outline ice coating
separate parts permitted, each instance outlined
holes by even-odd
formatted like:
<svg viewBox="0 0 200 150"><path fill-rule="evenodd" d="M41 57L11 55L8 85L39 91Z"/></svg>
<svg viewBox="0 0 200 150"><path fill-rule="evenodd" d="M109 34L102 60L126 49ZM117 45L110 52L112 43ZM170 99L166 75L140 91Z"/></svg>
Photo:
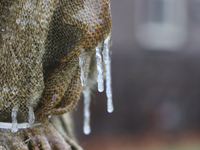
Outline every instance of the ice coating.
<svg viewBox="0 0 200 150"><path fill-rule="evenodd" d="M26 123L18 123L17 125L18 129L25 129L33 127L39 126L43 123L32 123L34 124ZM12 129L12 123L2 122L0 122L0 129Z"/></svg>
<svg viewBox="0 0 200 150"><path fill-rule="evenodd" d="M29 106L29 115L28 122L32 124L33 123L35 122L35 117L34 113L33 108L32 106Z"/></svg>
<svg viewBox="0 0 200 150"><path fill-rule="evenodd" d="M96 48L96 57L97 71L98 74L97 75L98 91L101 92L105 91L104 90L104 86L103 71L103 67L102 52L102 44L99 44Z"/></svg>
<svg viewBox="0 0 200 150"><path fill-rule="evenodd" d="M3 92L4 96L2 104L7 104L7 101L12 102L9 109L5 108L5 117L9 118L5 121L11 122L11 115L12 109L17 103L19 106L19 110L17 114L17 125L20 130L20 122L30 122L29 111L31 112L28 107L34 106L36 122L42 122L48 119L53 109L60 113L60 106L64 106L65 102L61 103L63 101L62 97L71 92L73 97L69 96L73 104L75 105L82 91L80 78L74 75L81 74L75 70L77 70L79 52L76 46L80 45L84 47L88 57L86 65L90 70L89 62L90 56L94 56L95 48L105 37L111 31L111 23L110 12L108 8L109 4L107 0L92 1L86 0L80 1L76 1L74 6L73 1L54 1L46 0L36 1L31 1L30 5L26 5L27 0L15 3L16 2L11 1L11 9L6 7L5 11L8 15L8 19L2 22L6 22L4 27L6 35L13 35L13 37L3 37L3 49L1 66L5 66L5 70L2 69L5 74L2 78L0 87L4 86L4 82L8 82L8 85ZM91 79L96 79L96 67L95 60L91 59L94 63L92 72L95 71ZM73 19L73 15L82 10L83 11L77 19ZM16 85L18 89L14 95L10 88ZM34 95L35 93L39 93L39 97L35 99L31 99L30 95ZM55 97L53 95L58 92L61 95L53 101ZM22 127L26 128L30 124L23 123ZM78 91L78 96L74 98L74 92ZM90 72L87 68L86 73L90 75ZM10 41L14 36L15 40L10 42ZM66 55L66 59L60 59ZM30 101L34 101L32 105L30 105ZM13 63L11 57L15 59ZM86 33L88 29L90 34ZM7 59L4 64L4 58ZM78 85L77 89L74 84ZM13 22L7 20L15 20ZM78 83L74 83L75 79ZM78 71L82 70L80 67ZM69 108L65 106L66 110ZM44 85L47 87L44 89ZM41 134L37 132L39 136ZM86 9L86 7L91 9Z"/></svg>
<svg viewBox="0 0 200 150"><path fill-rule="evenodd" d="M11 117L12 119L12 125L11 132L16 133L18 130L17 115L18 109L18 105L15 105L12 109Z"/></svg>
<svg viewBox="0 0 200 150"><path fill-rule="evenodd" d="M104 60L106 75L106 87L107 103L107 111L110 113L112 113L114 109L113 105L112 96L111 78L111 63L109 50L110 48L110 36L109 36L105 39L104 44Z"/></svg>
<svg viewBox="0 0 200 150"><path fill-rule="evenodd" d="M83 90L84 102L84 121L83 130L84 134L88 135L88 133L89 135L91 131L90 124L90 100L91 102L90 94L90 90L87 88L84 92Z"/></svg>
<svg viewBox="0 0 200 150"><path fill-rule="evenodd" d="M85 68L85 62L86 54L82 54L84 55L80 55L79 58L79 63L81 70L81 74L80 78L81 80L81 84L82 86L86 86L87 81L86 77Z"/></svg>

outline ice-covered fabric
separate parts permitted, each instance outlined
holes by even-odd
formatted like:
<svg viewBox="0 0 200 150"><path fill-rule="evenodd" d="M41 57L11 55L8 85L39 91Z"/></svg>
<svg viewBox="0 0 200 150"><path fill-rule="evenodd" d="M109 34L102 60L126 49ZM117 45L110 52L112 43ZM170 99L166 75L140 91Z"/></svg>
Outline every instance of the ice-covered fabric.
<svg viewBox="0 0 200 150"><path fill-rule="evenodd" d="M54 147L59 149L59 142L61 143L60 148L68 142L58 133L53 133L58 131L53 129L51 133L58 137L61 141L55 141L55 137L45 133L53 127L48 121L51 115L59 115L68 112L76 105L81 93L84 89L82 85L86 84L88 89L90 84L87 85L88 80L94 80L93 75L96 70L96 61L92 61L96 54L96 48L100 44L108 45L109 41L105 44L104 40L108 37L110 37L111 25L110 5L109 0L1 0L0 3L0 122L12 123L11 130L5 129L0 129L0 137L0 148L11 149L14 143L13 141L17 141L19 149L49 149L49 147ZM23 130L18 130L18 123L25 123L29 124L38 123L42 123L41 126ZM98 70L99 75L102 79L102 70ZM103 58L98 56L98 60L101 59L98 63L102 63ZM98 83L102 85L102 82L99 78ZM30 139L28 144L23 141ZM102 49L98 53L102 54ZM105 61L109 61L106 56ZM109 52L104 55L108 56Z"/></svg>

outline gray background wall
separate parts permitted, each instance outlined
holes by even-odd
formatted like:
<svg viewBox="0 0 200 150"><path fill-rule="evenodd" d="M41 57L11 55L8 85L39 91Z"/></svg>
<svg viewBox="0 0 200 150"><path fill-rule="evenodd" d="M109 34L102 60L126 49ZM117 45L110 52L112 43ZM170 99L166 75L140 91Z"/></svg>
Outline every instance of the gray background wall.
<svg viewBox="0 0 200 150"><path fill-rule="evenodd" d="M200 123L200 49L200 5L194 0L188 1L188 33L187 41L183 47L178 51L174 52L168 51L150 51L142 49L137 43L134 38L134 0L111 0L111 7L113 19L112 40L114 45L111 47L112 53L112 75L113 97L115 110L112 114L108 114L106 110L106 97L105 93L99 93L96 91L93 92L93 98L91 106L91 123L92 133L88 136L83 135L82 128L83 124L82 109L83 100L81 99L77 108L74 113L76 130L77 136L83 146L88 144L87 140L100 136L112 136L119 137L123 136L142 135L150 132L155 133L179 134L188 131L199 131Z"/></svg>

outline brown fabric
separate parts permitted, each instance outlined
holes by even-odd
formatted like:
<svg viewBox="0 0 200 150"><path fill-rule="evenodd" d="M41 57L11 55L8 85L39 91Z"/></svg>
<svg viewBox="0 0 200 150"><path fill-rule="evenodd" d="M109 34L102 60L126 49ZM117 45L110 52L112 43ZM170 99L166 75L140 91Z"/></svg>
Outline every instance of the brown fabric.
<svg viewBox="0 0 200 150"><path fill-rule="evenodd" d="M110 32L111 28L111 18L108 0L1 0L0 3L0 122L11 122L11 113L14 106L18 105L19 109L17 115L17 119L19 123L28 122L28 106L34 107L36 122L40 122L44 123L40 129L29 129L25 130L27 138L34 136L39 138L31 138L31 145L39 144L37 140L41 141L41 146L53 141L55 137L50 137L51 133L57 135L58 131L48 122L48 115L59 115L70 111L76 104L80 96L82 89L80 82L80 77L79 56L87 53L86 66L86 74L90 73L89 68L94 65L94 61L91 61L95 54L94 49L98 44L103 42ZM8 130L0 129L0 147L7 148L8 143L12 145L18 140L23 144L24 136L24 130L14 134ZM45 147L45 149L56 149L59 141L55 141L53 145ZM27 149L27 145L19 145L20 149ZM6 140L2 140L2 137L6 138L5 134L10 136ZM64 145L64 141L62 140L59 142ZM43 139L43 134L48 140ZM50 133L50 127L52 130Z"/></svg>

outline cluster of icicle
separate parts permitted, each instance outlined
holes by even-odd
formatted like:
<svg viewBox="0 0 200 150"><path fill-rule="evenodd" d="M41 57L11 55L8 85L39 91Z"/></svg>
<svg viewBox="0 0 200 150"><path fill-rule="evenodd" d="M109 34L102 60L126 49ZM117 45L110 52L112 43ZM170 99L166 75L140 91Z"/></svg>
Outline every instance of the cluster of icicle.
<svg viewBox="0 0 200 150"><path fill-rule="evenodd" d="M98 90L99 92L103 92L104 90L104 75L103 77L104 70L103 63L105 66L106 86L107 104L107 111L110 113L112 113L114 109L112 99L111 77L111 62L109 48L110 50L110 43L109 45L110 40L110 36L109 36L105 39L104 44L102 48L102 44L99 44L96 48L96 58L97 76ZM84 121L83 130L84 134L88 135L91 131L90 124L90 112L89 108L90 104L90 89L86 88L83 92L84 100ZM82 86L86 86L87 80L86 81L85 68L85 60L86 56L85 55L81 55L79 58L79 63L81 70L81 75L80 77Z"/></svg>
<svg viewBox="0 0 200 150"><path fill-rule="evenodd" d="M16 107L13 107L11 115L12 119L12 124L11 131L14 133L18 131L18 129L23 128L21 129L26 128L28 128L32 126L31 124L33 124L35 120L34 112L32 106L27 107L29 108L29 115L28 122L30 123L25 123L19 124L17 123L17 119L18 105L14 106Z"/></svg>
<svg viewBox="0 0 200 150"><path fill-rule="evenodd" d="M12 123L2 122L0 122L0 128L7 129L11 129L11 132L15 133L19 130L17 129L24 129L40 125L42 123L36 123L34 124L35 119L34 112L32 106L27 107L29 108L29 115L28 122L26 123L18 123L17 120L17 115L19 107L20 106L16 105L12 108L11 116L12 120Z"/></svg>
<svg viewBox="0 0 200 150"><path fill-rule="evenodd" d="M110 36L109 36L105 39L104 44L103 48L101 43L96 48L96 59L97 75L98 91L103 93L104 89L104 76L103 78L104 69L103 65L105 65L105 69L106 73L105 72L106 80L106 85L107 105L107 112L112 113L114 109L113 106L112 98L111 77L111 62L109 48L110 50L110 43L109 45L110 40ZM0 122L0 127L6 129L10 129L14 133L18 131L18 129L22 129L29 128L31 127L41 125L39 124L33 124L35 120L34 112L32 106L29 106L29 114L28 123L18 123L17 120L17 114L19 106L17 105L12 108L11 119L12 117L12 123L6 123ZM90 103L90 90L91 89L87 88L83 91L84 99L84 125L83 130L86 135L90 134L91 130L90 125L90 109L89 111ZM85 72L85 61L86 55L81 55L79 58L79 63L81 70L81 75L80 77L82 86L86 86L87 80Z"/></svg>

